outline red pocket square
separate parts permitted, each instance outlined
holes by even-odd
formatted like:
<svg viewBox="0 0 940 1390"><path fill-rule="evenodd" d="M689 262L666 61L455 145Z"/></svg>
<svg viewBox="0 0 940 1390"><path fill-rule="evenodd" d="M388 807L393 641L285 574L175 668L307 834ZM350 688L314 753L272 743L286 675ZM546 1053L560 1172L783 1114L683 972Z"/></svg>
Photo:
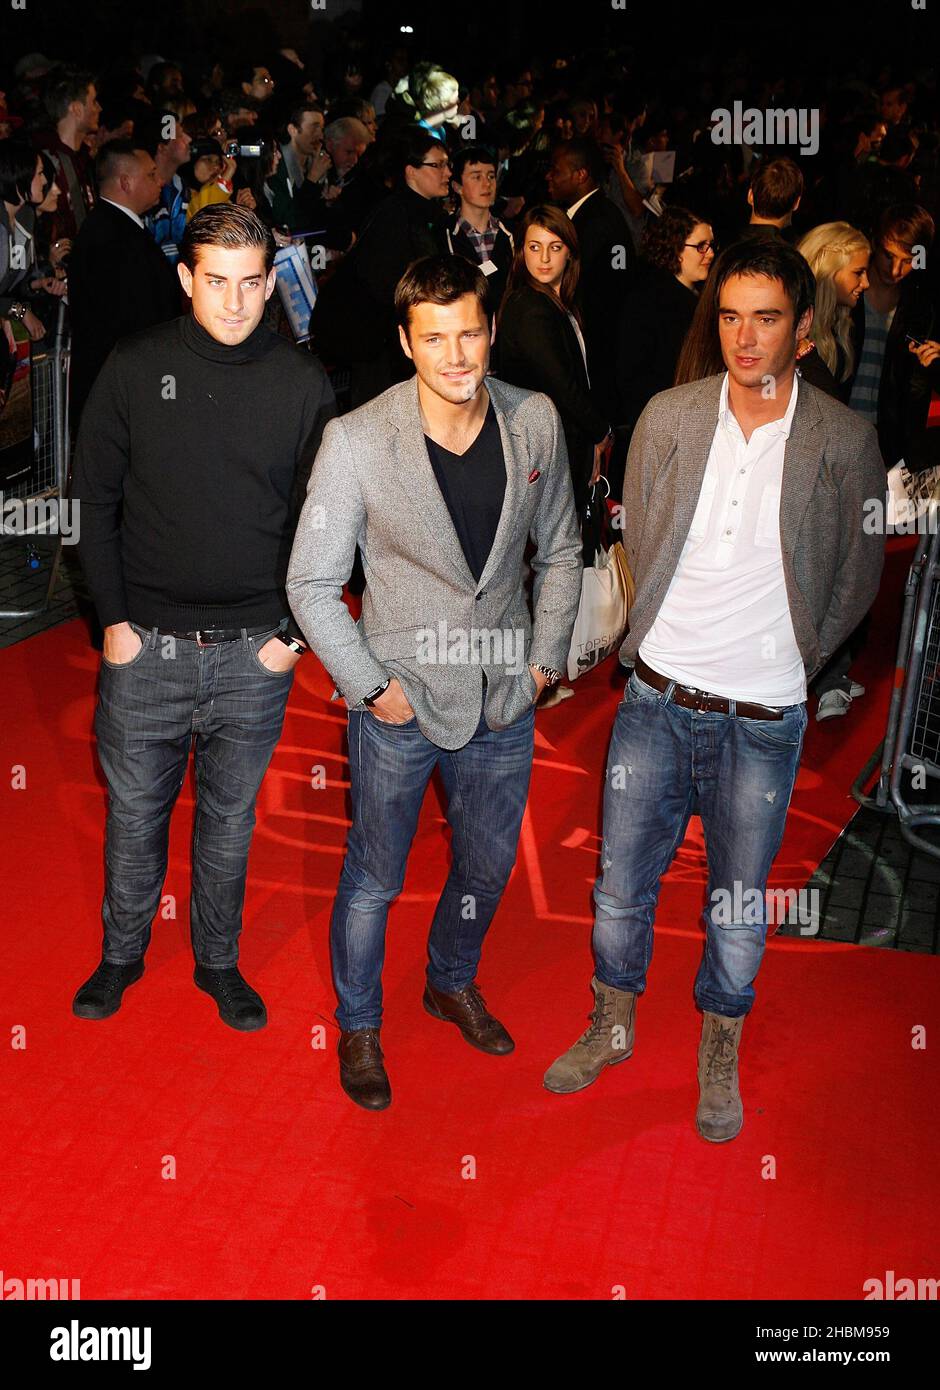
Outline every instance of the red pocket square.
<svg viewBox="0 0 940 1390"><path fill-rule="evenodd" d="M528 483L533 483L541 476L540 469L533 469L528 478Z"/></svg>

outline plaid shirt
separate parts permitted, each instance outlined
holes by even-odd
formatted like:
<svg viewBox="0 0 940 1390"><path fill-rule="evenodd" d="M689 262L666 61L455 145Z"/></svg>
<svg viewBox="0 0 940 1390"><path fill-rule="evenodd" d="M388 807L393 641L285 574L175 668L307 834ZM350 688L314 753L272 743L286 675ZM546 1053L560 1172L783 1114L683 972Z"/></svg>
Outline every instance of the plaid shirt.
<svg viewBox="0 0 940 1390"><path fill-rule="evenodd" d="M491 214L486 231L480 232L463 217L457 217L456 232L464 234L468 237L481 264L491 259L500 227Z"/></svg>

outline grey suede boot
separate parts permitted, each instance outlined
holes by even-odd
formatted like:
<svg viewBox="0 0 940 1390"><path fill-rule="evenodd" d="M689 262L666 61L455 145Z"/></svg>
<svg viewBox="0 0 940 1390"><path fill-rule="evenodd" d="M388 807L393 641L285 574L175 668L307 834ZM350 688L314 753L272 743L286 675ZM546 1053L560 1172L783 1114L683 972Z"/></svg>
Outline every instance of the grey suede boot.
<svg viewBox="0 0 940 1390"><path fill-rule="evenodd" d="M698 1055L698 1076L700 1096L696 1114L696 1127L702 1138L715 1143L725 1142L736 1137L743 1125L743 1111L738 1082L738 1047L745 1017L731 1018L717 1015L706 1011L703 1015L703 1026Z"/></svg>
<svg viewBox="0 0 940 1390"><path fill-rule="evenodd" d="M634 1044L634 1023L636 994L601 984L595 977L591 982L595 997L595 1006L591 1016L591 1024L573 1046L553 1063L544 1076L543 1083L548 1090L558 1093L571 1093L586 1087L595 1081L605 1066L612 1065L631 1057Z"/></svg>

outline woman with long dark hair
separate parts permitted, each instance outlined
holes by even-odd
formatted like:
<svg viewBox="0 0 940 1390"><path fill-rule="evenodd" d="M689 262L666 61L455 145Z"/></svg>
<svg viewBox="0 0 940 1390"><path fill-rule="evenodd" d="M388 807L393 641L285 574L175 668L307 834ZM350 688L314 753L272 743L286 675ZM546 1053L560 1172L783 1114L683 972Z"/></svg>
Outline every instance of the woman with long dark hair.
<svg viewBox="0 0 940 1390"><path fill-rule="evenodd" d="M580 268L578 237L571 220L557 207L542 205L531 208L523 218L505 295L498 315L494 351L494 374L511 384L545 393L554 403L562 420L578 513L583 512L592 478L598 475L610 434L609 424L591 396L582 326L575 298Z"/></svg>
<svg viewBox="0 0 940 1390"><path fill-rule="evenodd" d="M684 339L677 364L674 385L686 384L725 371L725 365L721 350L718 329L718 288L721 282L719 271L722 259L720 255L715 267L701 289L690 327Z"/></svg>

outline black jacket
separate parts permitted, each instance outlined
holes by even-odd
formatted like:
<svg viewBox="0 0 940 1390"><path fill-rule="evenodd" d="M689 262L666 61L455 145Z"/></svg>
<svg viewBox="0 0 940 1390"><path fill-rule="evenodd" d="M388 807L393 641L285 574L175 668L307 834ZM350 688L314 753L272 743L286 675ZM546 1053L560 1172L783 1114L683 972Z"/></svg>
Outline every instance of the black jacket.
<svg viewBox="0 0 940 1390"><path fill-rule="evenodd" d="M835 376L822 359L814 345L811 351L797 359L797 368L802 378L818 389L823 391L834 399L844 402L844 391Z"/></svg>
<svg viewBox="0 0 940 1390"><path fill-rule="evenodd" d="M493 358L493 374L510 384L547 394L559 412L565 436L577 510L582 511L593 466L593 448L606 436L609 421L593 397L577 337L565 310L553 303L546 293L525 285L515 290L508 298L498 323Z"/></svg>
<svg viewBox="0 0 940 1390"><path fill-rule="evenodd" d="M126 212L101 199L87 215L75 239L68 264L69 306L72 334L70 378L70 410L76 423L92 386L108 354L120 338L177 317L183 312L182 291L175 271L148 232L138 226Z"/></svg>
<svg viewBox="0 0 940 1390"><path fill-rule="evenodd" d="M328 365L368 362L397 349L397 329L394 308L394 294L397 283L410 263L419 257L441 253L443 214L437 200L428 200L405 186L386 198L373 209L362 229L360 239L321 288L311 318L311 332L315 351Z"/></svg>
<svg viewBox="0 0 940 1390"><path fill-rule="evenodd" d="M940 464L940 429L927 429L927 419L932 392L940 390L940 359L925 369L910 350L906 335L921 339L940 339L940 298L936 281L930 279L927 271L912 271L902 283L899 301L889 331L883 360L878 401L877 431L884 464L889 469L903 458L911 472L919 472ZM856 353L855 371L846 388L848 399L864 346L865 328L864 296L861 296L853 314L853 324Z"/></svg>
<svg viewBox="0 0 940 1390"><path fill-rule="evenodd" d="M623 303L635 272L636 256L630 231L621 210L599 190L589 196L572 218L579 239L581 258L579 290L591 381L595 396L609 415L614 416L616 409L615 371L614 367L619 325Z"/></svg>
<svg viewBox="0 0 940 1390"><path fill-rule="evenodd" d="M674 385L676 364L697 303L697 297L672 274L644 262L626 296L621 314L616 369L618 420L631 434L642 411L652 396Z"/></svg>

